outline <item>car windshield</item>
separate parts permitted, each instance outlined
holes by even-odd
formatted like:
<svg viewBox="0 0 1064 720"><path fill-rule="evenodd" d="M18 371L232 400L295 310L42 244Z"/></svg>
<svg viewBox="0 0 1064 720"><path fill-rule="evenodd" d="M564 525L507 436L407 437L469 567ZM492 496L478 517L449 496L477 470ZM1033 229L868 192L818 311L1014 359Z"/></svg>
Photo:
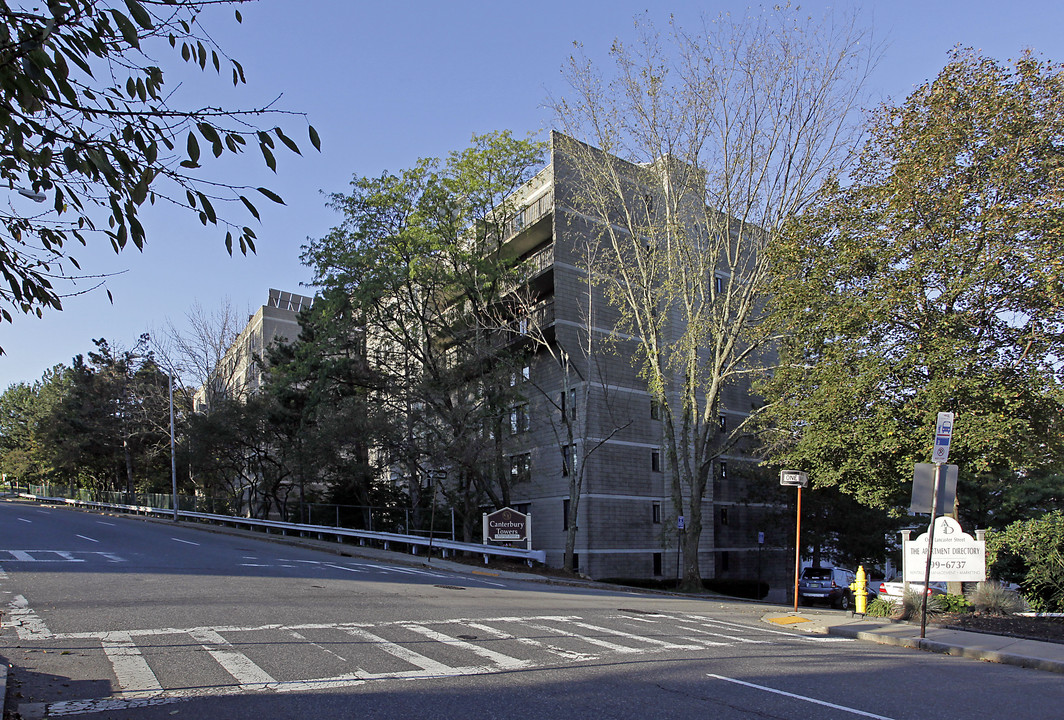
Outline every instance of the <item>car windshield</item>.
<svg viewBox="0 0 1064 720"><path fill-rule="evenodd" d="M808 568L803 571L803 576L805 579L826 580L831 578L831 568Z"/></svg>

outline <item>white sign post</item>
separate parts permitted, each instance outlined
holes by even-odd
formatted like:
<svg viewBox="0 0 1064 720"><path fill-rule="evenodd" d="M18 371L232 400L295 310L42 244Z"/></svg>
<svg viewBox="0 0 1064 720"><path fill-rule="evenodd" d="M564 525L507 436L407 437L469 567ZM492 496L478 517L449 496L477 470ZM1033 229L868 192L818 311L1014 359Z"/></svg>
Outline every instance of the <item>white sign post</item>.
<svg viewBox="0 0 1064 720"><path fill-rule="evenodd" d="M922 602L920 639L925 638L926 626L927 592L929 585L935 533L935 521L938 510L937 506L939 485L941 481L942 466L948 458L949 449L954 423L954 414L950 412L938 412L936 422L935 439L932 454L932 459L935 464L935 474L934 487L932 495L931 518L927 534L927 556L925 564L924 581L924 591Z"/></svg>

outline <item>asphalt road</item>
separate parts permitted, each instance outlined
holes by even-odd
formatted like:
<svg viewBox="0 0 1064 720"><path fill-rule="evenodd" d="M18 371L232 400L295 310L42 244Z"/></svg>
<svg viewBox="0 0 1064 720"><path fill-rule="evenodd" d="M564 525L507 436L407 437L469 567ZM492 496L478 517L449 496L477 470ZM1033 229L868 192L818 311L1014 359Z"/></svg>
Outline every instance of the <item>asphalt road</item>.
<svg viewBox="0 0 1064 720"><path fill-rule="evenodd" d="M110 516L18 502L0 502L0 654L10 665L6 708L23 717L276 719L281 718L531 718L757 718L1011 718L1058 718L1064 703L1064 685L1058 675L828 637L805 636L759 622L766 606L544 584L364 558L173 523Z"/></svg>

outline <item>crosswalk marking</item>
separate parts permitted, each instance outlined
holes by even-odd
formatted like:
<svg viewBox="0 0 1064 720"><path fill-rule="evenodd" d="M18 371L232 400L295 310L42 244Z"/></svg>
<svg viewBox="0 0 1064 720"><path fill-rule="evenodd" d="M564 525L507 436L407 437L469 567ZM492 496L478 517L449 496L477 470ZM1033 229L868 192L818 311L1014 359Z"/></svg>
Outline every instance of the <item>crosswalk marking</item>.
<svg viewBox="0 0 1064 720"><path fill-rule="evenodd" d="M0 562L5 563L15 562L22 563L53 563L58 562L83 563L90 559L103 559L109 562L126 562L123 558L112 553L108 552L77 550L72 551L60 550L24 550L11 549L7 550L0 550Z"/></svg>
<svg viewBox="0 0 1064 720"><path fill-rule="evenodd" d="M402 626L411 631L425 636L437 642L454 647L468 650L495 663L501 670L512 670L527 667L531 662L527 660L520 660L462 640L443 634L420 625L412 624Z"/></svg>
<svg viewBox="0 0 1064 720"><path fill-rule="evenodd" d="M7 607L10 620L20 639L43 641L98 641L114 673L114 694L103 698L54 702L46 706L48 717L119 711L192 699L255 692L303 692L317 690L340 690L375 681L480 675L545 666L560 659L576 663L618 655L692 651L744 643L774 644L774 631L687 613L657 614L645 618L611 613L594 619L575 615L540 615L485 618L453 618L430 621L399 620L375 623L347 622L139 629L120 631L52 633L33 612L24 597L18 595ZM251 633L261 636L273 633L302 642L342 664L337 675L311 678L274 677L248 656L260 642L243 651L239 638ZM191 638L234 682L204 682L191 677L184 687L164 688L150 663L159 662L158 656L145 655L139 643L164 635ZM341 633L359 641L353 645L320 640L322 633ZM801 642L805 637L782 632L792 642ZM329 648L352 647L342 655Z"/></svg>
<svg viewBox="0 0 1064 720"><path fill-rule="evenodd" d="M702 649L700 645L678 644L625 632L600 626L575 621L571 623L576 626L595 631L622 637L636 641L660 646L667 649Z"/></svg>
<svg viewBox="0 0 1064 720"><path fill-rule="evenodd" d="M161 693L163 689L157 678L128 632L108 632L101 639L104 652L110 661L120 689L118 695L125 697L149 697Z"/></svg>
<svg viewBox="0 0 1064 720"><path fill-rule="evenodd" d="M641 653L641 649L614 643L597 638L580 635L575 635L566 630L537 623L528 623L529 627L545 632L570 637L575 637L587 643L613 651L622 654Z"/></svg>
<svg viewBox="0 0 1064 720"><path fill-rule="evenodd" d="M423 670L426 676L444 676L454 674L454 668L438 662L405 647L387 640L380 636L369 632L361 628L346 628L346 632L355 637L372 642L381 650Z"/></svg>
<svg viewBox="0 0 1064 720"><path fill-rule="evenodd" d="M268 684L275 683L275 679L263 670L246 656L234 649L229 641L213 630L205 629L200 629L189 633L194 640L201 643L204 649L245 689L261 689Z"/></svg>
<svg viewBox="0 0 1064 720"><path fill-rule="evenodd" d="M490 635L499 639L515 641L523 645L544 650L549 653L573 661L585 661L596 660L600 656L568 650L533 639L515 636L498 630L482 623L470 622L466 625L471 628Z"/></svg>

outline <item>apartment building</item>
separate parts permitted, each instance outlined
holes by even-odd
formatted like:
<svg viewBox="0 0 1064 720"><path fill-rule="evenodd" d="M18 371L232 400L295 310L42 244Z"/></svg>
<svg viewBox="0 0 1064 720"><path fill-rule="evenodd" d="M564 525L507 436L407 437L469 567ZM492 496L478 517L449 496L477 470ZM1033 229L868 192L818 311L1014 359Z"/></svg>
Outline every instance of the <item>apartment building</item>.
<svg viewBox="0 0 1064 720"><path fill-rule="evenodd" d="M533 546L546 551L549 565L562 566L574 473L581 473L575 550L579 570L596 578L672 578L680 572L677 545L681 512L670 499L661 414L636 363L637 343L618 332L619 312L589 275L588 243L602 231L593 219L582 212L577 171L565 150L577 141L553 133L548 164L514 198L520 210L505 231L507 252L521 259L526 272L525 311L517 322L517 333L537 333L538 348L526 369L514 376L524 389L523 400L512 409L506 446L510 464L510 490L515 508L532 514ZM788 542L779 526L779 506L761 501L750 491L751 465L743 454L724 455L714 466L712 483L705 496L699 560L703 578L786 578ZM724 391L721 427L741 421L751 406L749 387L734 385Z"/></svg>
<svg viewBox="0 0 1064 720"><path fill-rule="evenodd" d="M313 298L270 288L267 302L250 315L248 323L231 345L214 371L210 382L197 390L194 399L194 408L197 412L205 410L215 396L244 399L258 392L262 382L261 362L264 350L276 342L288 343L294 340L299 334L298 316L300 311L313 305Z"/></svg>

